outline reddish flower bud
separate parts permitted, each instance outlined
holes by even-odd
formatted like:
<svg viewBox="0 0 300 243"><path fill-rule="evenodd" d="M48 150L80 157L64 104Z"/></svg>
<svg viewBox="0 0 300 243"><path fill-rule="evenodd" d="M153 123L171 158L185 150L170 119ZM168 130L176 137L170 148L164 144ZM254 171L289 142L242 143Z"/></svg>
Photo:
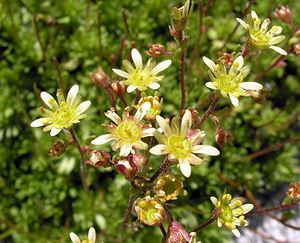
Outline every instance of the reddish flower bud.
<svg viewBox="0 0 300 243"><path fill-rule="evenodd" d="M294 53L299 56L300 56L300 43L299 43L295 45L294 46Z"/></svg>
<svg viewBox="0 0 300 243"><path fill-rule="evenodd" d="M288 6L282 6L278 8L277 8L274 13L276 17L280 19L281 21L285 22L285 23L290 25L292 22L292 14Z"/></svg>
<svg viewBox="0 0 300 243"><path fill-rule="evenodd" d="M230 133L222 128L220 127L219 126L216 130L215 135L215 139L218 145L222 148L224 147L224 144L229 142L231 137Z"/></svg>
<svg viewBox="0 0 300 243"><path fill-rule="evenodd" d="M299 200L300 202L300 183L298 182L294 182L296 183L292 183L289 187L288 192L288 196L293 200Z"/></svg>
<svg viewBox="0 0 300 243"><path fill-rule="evenodd" d="M50 157L51 156L58 156L64 153L65 152L65 148L66 148L65 144L59 141L59 142L54 143L50 148L48 153Z"/></svg>
<svg viewBox="0 0 300 243"><path fill-rule="evenodd" d="M228 67L231 67L233 63L234 59L234 56L231 54L224 52L218 52L217 54L219 58L219 61Z"/></svg>
<svg viewBox="0 0 300 243"><path fill-rule="evenodd" d="M145 52L150 56L155 58L156 57L163 56L165 53L165 49L163 45L159 44L152 44L149 49L149 50Z"/></svg>
<svg viewBox="0 0 300 243"><path fill-rule="evenodd" d="M104 167L108 165L109 163L110 155L106 152L98 150L92 150L88 152L89 154L89 160L88 160L85 162L97 168L102 167Z"/></svg>
<svg viewBox="0 0 300 243"><path fill-rule="evenodd" d="M279 61L275 64L275 66L280 68L285 67L287 66L285 65L287 65L285 61L281 60Z"/></svg>
<svg viewBox="0 0 300 243"><path fill-rule="evenodd" d="M99 68L97 72L96 72L91 75L91 79L94 84L101 87L107 87L109 85L109 81L110 79L105 73L102 68Z"/></svg>
<svg viewBox="0 0 300 243"><path fill-rule="evenodd" d="M113 91L117 96L121 97L125 94L126 90L126 86L121 82L113 82L112 84L111 82L111 87Z"/></svg>
<svg viewBox="0 0 300 243"><path fill-rule="evenodd" d="M185 243L190 240L191 237L189 233L178 223L174 221L170 224L170 225L168 229L168 233L167 240L168 243Z"/></svg>

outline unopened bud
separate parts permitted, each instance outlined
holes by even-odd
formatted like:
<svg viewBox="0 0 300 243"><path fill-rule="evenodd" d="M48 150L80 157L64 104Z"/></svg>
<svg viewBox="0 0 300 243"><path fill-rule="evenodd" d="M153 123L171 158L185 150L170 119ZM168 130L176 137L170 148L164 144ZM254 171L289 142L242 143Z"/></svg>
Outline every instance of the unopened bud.
<svg viewBox="0 0 300 243"><path fill-rule="evenodd" d="M58 156L64 153L65 152L65 148L66 148L65 144L59 141L59 142L54 143L50 148L48 153L50 157L51 156Z"/></svg>
<svg viewBox="0 0 300 243"><path fill-rule="evenodd" d="M300 56L300 43L299 43L295 45L294 46L294 53L299 56Z"/></svg>
<svg viewBox="0 0 300 243"><path fill-rule="evenodd" d="M91 79L94 84L101 87L107 87L109 85L109 81L110 79L105 73L102 68L99 68L97 72L96 72L91 75Z"/></svg>
<svg viewBox="0 0 300 243"><path fill-rule="evenodd" d="M282 60L281 60L277 62L276 62L275 66L280 68L285 67L287 66L286 62Z"/></svg>
<svg viewBox="0 0 300 243"><path fill-rule="evenodd" d="M219 60L219 61L225 65L225 66L230 67L232 66L234 60L234 56L231 54L224 52L218 52Z"/></svg>
<svg viewBox="0 0 300 243"><path fill-rule="evenodd" d="M121 82L113 82L112 84L111 82L111 87L113 91L117 96L121 97L125 94L126 90L126 89L125 85Z"/></svg>
<svg viewBox="0 0 300 243"><path fill-rule="evenodd" d="M215 139L216 143L221 147L219 148L223 148L225 144L229 142L231 138L231 136L229 132L224 129L220 127L219 126L216 130L215 135Z"/></svg>
<svg viewBox="0 0 300 243"><path fill-rule="evenodd" d="M267 94L268 96L268 91L264 89L258 91L252 90L254 91L249 91L249 93L252 99L257 103L261 104L265 102L266 98Z"/></svg>
<svg viewBox="0 0 300 243"><path fill-rule="evenodd" d="M149 49L149 50L145 52L150 56L156 58L154 57L164 56L165 52L165 49L163 45L159 44L152 44Z"/></svg>
<svg viewBox="0 0 300 243"><path fill-rule="evenodd" d="M279 18L279 19L287 24L291 24L292 22L292 14L288 6L282 6L278 8L277 7L274 13L277 18Z"/></svg>
<svg viewBox="0 0 300 243"><path fill-rule="evenodd" d="M88 160L85 162L97 168L102 167L108 166L109 162L110 156L107 152L98 150L91 150L89 153L89 160Z"/></svg>
<svg viewBox="0 0 300 243"><path fill-rule="evenodd" d="M115 166L119 172L125 176L125 177L130 179L134 177L138 172L142 171L142 170L147 163L147 161L145 157L141 154L137 152L135 154L131 154L126 157L119 160L115 165Z"/></svg>
<svg viewBox="0 0 300 243"><path fill-rule="evenodd" d="M300 202L300 183L298 182L294 182L296 183L292 183L289 187L288 192L288 196L293 200L299 200Z"/></svg>
<svg viewBox="0 0 300 243"><path fill-rule="evenodd" d="M167 242L168 243L184 243L189 242L189 241L191 237L187 230L181 225L177 222L173 221L170 225L168 229Z"/></svg>

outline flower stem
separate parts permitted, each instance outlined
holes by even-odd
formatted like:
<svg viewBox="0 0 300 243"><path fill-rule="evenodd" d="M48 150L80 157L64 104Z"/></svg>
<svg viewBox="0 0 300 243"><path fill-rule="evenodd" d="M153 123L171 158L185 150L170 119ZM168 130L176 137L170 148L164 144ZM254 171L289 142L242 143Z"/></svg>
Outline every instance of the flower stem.
<svg viewBox="0 0 300 243"><path fill-rule="evenodd" d="M192 232L196 232L202 230L214 222L216 218L213 214L208 220L203 223L199 225L194 229L193 228Z"/></svg>
<svg viewBox="0 0 300 243"><path fill-rule="evenodd" d="M201 126L207 119L211 113L213 113L216 108L216 106L217 106L220 99L220 96L217 94L216 93L211 104L203 116L201 116L198 123L197 122L197 126L201 127Z"/></svg>
<svg viewBox="0 0 300 243"><path fill-rule="evenodd" d="M180 80L181 96L181 112L184 109L186 100L185 85L184 69L185 61L185 51L182 47L182 53L180 57Z"/></svg>
<svg viewBox="0 0 300 243"><path fill-rule="evenodd" d="M151 183L155 181L156 179L157 178L164 172L166 171L171 163L171 161L167 158L165 158L165 159L158 169L155 173L150 179L149 182Z"/></svg>
<svg viewBox="0 0 300 243"><path fill-rule="evenodd" d="M80 175L83 187L86 194L88 193L88 187L86 182L85 171L85 165L84 154L81 148L81 146L75 131L73 127L69 130L72 137L74 143L78 150L80 154L81 163L80 164Z"/></svg>
<svg viewBox="0 0 300 243"><path fill-rule="evenodd" d="M126 227L127 223L128 223L131 212L135 199L133 191L133 187L134 187L133 183L131 183L130 190L130 194L128 202L126 211L124 217L123 223L123 227Z"/></svg>

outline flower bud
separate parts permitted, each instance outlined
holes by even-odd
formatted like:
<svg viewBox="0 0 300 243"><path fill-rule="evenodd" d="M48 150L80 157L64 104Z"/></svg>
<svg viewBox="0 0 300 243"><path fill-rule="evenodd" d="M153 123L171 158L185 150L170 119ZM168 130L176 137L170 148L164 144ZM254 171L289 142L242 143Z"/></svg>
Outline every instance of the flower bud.
<svg viewBox="0 0 300 243"><path fill-rule="evenodd" d="M183 6L179 8L175 7L172 10L171 18L172 22L172 29L176 30L175 31L175 33L180 33L185 30L187 22L188 17L191 15L193 9L194 3L193 1L187 0ZM172 35L175 37L178 37L174 35Z"/></svg>
<svg viewBox="0 0 300 243"><path fill-rule="evenodd" d="M152 44L149 49L149 50L145 52L150 56L155 58L161 56L163 56L165 53L165 47L163 45L159 44Z"/></svg>
<svg viewBox="0 0 300 243"><path fill-rule="evenodd" d="M57 156L61 155L65 152L65 148L66 148L65 144L59 141L59 142L54 143L50 148L48 153L50 157L51 156Z"/></svg>
<svg viewBox="0 0 300 243"><path fill-rule="evenodd" d="M161 201L177 200L177 196L183 195L186 193L185 192L183 188L183 184L180 180L180 178L175 176L171 174L167 174L159 177L154 188L154 190Z"/></svg>
<svg viewBox="0 0 300 243"><path fill-rule="evenodd" d="M277 7L274 13L277 18L278 18L285 23L290 25L292 22L292 18L291 20L292 14L288 6L282 6L278 8Z"/></svg>
<svg viewBox="0 0 300 243"><path fill-rule="evenodd" d="M137 200L135 204L135 210L137 214L139 221L144 224L151 226L158 225L162 224L163 221L165 216L165 212L163 207L158 199L150 197L151 196L147 196L145 197Z"/></svg>
<svg viewBox="0 0 300 243"><path fill-rule="evenodd" d="M267 94L268 96L268 91L264 89L257 91L252 90L254 91L249 91L249 93L252 99L257 103L261 104L265 102L266 98Z"/></svg>
<svg viewBox="0 0 300 243"><path fill-rule="evenodd" d="M300 43L299 43L295 45L294 46L294 53L299 56L300 56Z"/></svg>
<svg viewBox="0 0 300 243"><path fill-rule="evenodd" d="M125 176L127 178L133 178L138 172L142 171L147 162L146 158L140 153L136 152L135 154L131 154L124 158L118 161L115 166L119 172Z"/></svg>
<svg viewBox="0 0 300 243"><path fill-rule="evenodd" d="M91 79L94 84L101 87L107 87L109 85L109 81L110 79L105 73L102 68L99 68L97 72L96 72L91 75Z"/></svg>
<svg viewBox="0 0 300 243"><path fill-rule="evenodd" d="M281 60L277 62L276 62L275 66L279 68L286 67L286 65L287 65L285 61Z"/></svg>
<svg viewBox="0 0 300 243"><path fill-rule="evenodd" d="M158 97L159 96L148 96L140 99L136 107L138 110L145 102L149 102L151 105L152 106L148 109L146 114L144 118L150 120L154 120L156 119L156 115L159 115L161 112L162 105L163 103L163 99Z"/></svg>
<svg viewBox="0 0 300 243"><path fill-rule="evenodd" d="M219 148L223 148L225 144L229 142L231 138L231 136L229 132L224 129L220 127L219 126L216 130L215 135L215 139L216 143L221 147Z"/></svg>
<svg viewBox="0 0 300 243"><path fill-rule="evenodd" d="M88 152L89 154L89 160L88 160L85 162L97 168L102 167L108 166L110 157L110 155L106 152L98 150L92 150Z"/></svg>
<svg viewBox="0 0 300 243"><path fill-rule="evenodd" d="M184 243L189 242L189 241L191 237L189 233L177 222L173 221L170 225L168 229L167 243Z"/></svg>
<svg viewBox="0 0 300 243"><path fill-rule="evenodd" d="M293 200L300 200L300 183L298 182L294 182L296 183L292 183L289 187L288 192L288 196Z"/></svg>
<svg viewBox="0 0 300 243"><path fill-rule="evenodd" d="M231 67L234 61L234 56L231 54L224 52L218 52L219 60L221 62L227 67Z"/></svg>
<svg viewBox="0 0 300 243"><path fill-rule="evenodd" d="M125 94L126 90L126 86L121 82L113 82L112 84L111 82L111 87L113 91L117 96L121 97Z"/></svg>

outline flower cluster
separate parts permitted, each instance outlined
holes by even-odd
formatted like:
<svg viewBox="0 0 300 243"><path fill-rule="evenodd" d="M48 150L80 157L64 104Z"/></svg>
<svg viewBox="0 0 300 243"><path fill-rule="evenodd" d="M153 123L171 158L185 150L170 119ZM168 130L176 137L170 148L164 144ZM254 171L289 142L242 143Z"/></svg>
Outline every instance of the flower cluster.
<svg viewBox="0 0 300 243"><path fill-rule="evenodd" d="M194 154L201 154L215 156L219 155L219 150L212 146L208 145L199 145L202 143L205 133L198 129L191 129L192 123L192 115L190 111L186 110L182 118L181 125L178 117L172 118L171 124L166 120L160 116L156 116L156 120L160 127L158 131L154 134L159 144L155 146L150 149L150 153L157 155L168 155L168 159L172 161L178 161L180 169L182 173L185 177L189 177L191 174L191 165L198 165L202 163L203 159Z"/></svg>
<svg viewBox="0 0 300 243"><path fill-rule="evenodd" d="M250 43L254 46L260 49L264 49L269 48L277 52L282 55L287 55L287 52L281 48L275 45L286 39L284 35L280 35L282 31L282 27L273 25L270 29L268 29L270 24L270 19L266 19L262 22L258 17L255 11L251 11L251 14L247 17L247 21L246 22L239 18L235 18L248 32Z"/></svg>
<svg viewBox="0 0 300 243"><path fill-rule="evenodd" d="M260 91L263 87L262 85L256 82L243 82L245 77L249 74L250 70L250 66L244 66L244 60L242 56L238 56L234 61L228 72L226 67L224 63L216 64L213 61L206 57L202 57L204 62L210 69L208 72L211 82L207 82L205 85L210 89L219 90L224 97L229 96L231 103L235 106L237 106L239 102L238 97L243 96L250 96L250 91Z"/></svg>
<svg viewBox="0 0 300 243"><path fill-rule="evenodd" d="M79 89L78 85L72 86L67 95L66 101L61 90L57 90L57 95L58 103L48 92L41 92L40 96L43 102L51 109L41 108L41 112L43 117L36 120L31 123L31 127L40 127L45 126L43 131L47 132L50 131L50 135L53 136L57 135L62 129L72 127L72 125L80 122L80 120L86 116L84 113L89 107L91 103L90 101L85 101L80 104L80 98L81 97L77 96Z"/></svg>
<svg viewBox="0 0 300 243"><path fill-rule="evenodd" d="M232 231L232 232L235 236L240 237L240 233L236 227L237 226L246 226L249 224L248 223L245 219L244 215L250 211L255 207L251 204L244 204L243 206L242 199L240 198L236 198L232 199L232 196L229 194L223 194L219 200L218 199L214 197L210 197L210 198L212 202L215 206L215 214L217 218L217 224L219 228L223 225L227 228Z"/></svg>

